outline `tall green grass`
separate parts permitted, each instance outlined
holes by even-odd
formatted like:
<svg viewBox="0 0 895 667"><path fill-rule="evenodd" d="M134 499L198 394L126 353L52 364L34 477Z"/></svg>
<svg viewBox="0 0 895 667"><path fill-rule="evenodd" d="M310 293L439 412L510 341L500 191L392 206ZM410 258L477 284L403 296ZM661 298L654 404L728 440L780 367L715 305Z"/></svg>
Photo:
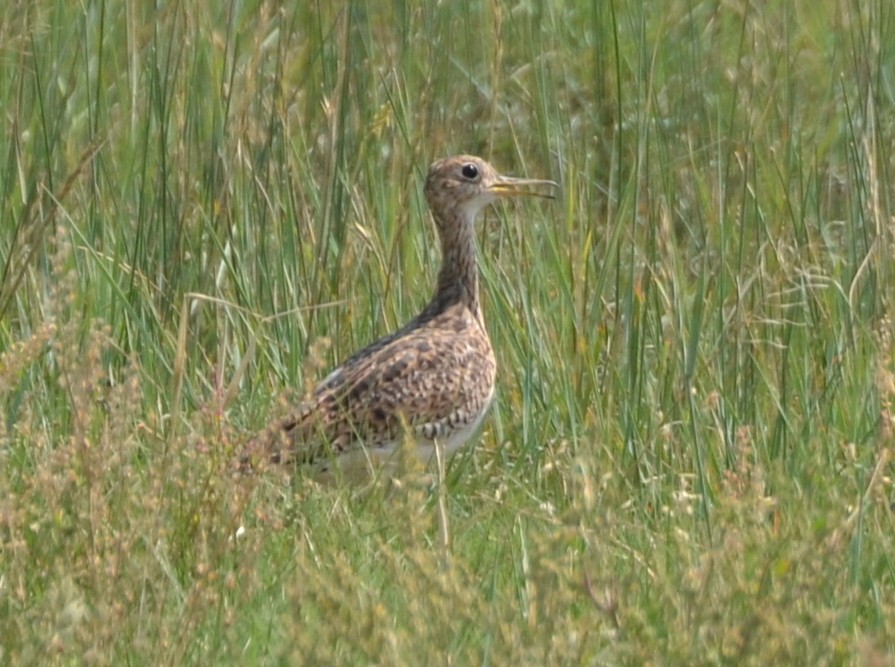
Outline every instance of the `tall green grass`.
<svg viewBox="0 0 895 667"><path fill-rule="evenodd" d="M895 424L893 160L894 11L886 2L701 3L325 4L230 3L211 8L97 3L12 3L0 21L0 105L5 123L0 160L0 661L7 664L886 664L895 650L891 452ZM460 151L481 154L507 173L561 180L559 199L489 210L479 227L486 316L499 361L499 395L480 438L450 464L445 517L436 494L407 480L362 489L270 474L241 480L231 472L241 442L355 349L409 319L427 300L440 260L420 189L430 160Z"/></svg>

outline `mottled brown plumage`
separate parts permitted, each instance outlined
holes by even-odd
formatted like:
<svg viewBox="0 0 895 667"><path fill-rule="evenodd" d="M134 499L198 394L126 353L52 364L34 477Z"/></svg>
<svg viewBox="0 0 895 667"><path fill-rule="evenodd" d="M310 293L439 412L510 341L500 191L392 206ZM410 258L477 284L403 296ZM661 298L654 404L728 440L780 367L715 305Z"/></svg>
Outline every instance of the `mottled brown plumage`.
<svg viewBox="0 0 895 667"><path fill-rule="evenodd" d="M435 220L442 247L442 265L434 295L422 312L400 329L354 354L322 381L295 411L271 424L249 444L246 462L268 459L280 463L316 463L325 468L336 459L344 467L389 457L407 427L422 458L428 461L436 443L448 454L463 445L480 423L492 401L496 371L495 360L481 310L473 224L478 211L501 196L538 194L523 188L538 185L556 186L552 181L515 179L499 175L488 163L476 157L463 155L439 160L430 167L424 192Z"/></svg>

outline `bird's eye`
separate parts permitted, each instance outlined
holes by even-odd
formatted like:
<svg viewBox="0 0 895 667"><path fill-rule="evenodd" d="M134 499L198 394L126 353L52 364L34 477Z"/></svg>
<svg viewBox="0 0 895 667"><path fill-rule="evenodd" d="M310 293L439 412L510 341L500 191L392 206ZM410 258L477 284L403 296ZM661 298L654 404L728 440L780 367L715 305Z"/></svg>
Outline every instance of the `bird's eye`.
<svg viewBox="0 0 895 667"><path fill-rule="evenodd" d="M462 166L461 173L463 177L472 180L478 178L479 174L479 169L475 164L471 163L467 163Z"/></svg>

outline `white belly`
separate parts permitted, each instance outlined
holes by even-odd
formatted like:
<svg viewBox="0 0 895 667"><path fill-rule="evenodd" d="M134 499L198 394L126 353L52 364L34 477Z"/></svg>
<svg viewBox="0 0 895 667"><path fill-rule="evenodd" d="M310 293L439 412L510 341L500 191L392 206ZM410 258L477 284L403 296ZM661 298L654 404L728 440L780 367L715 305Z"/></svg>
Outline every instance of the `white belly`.
<svg viewBox="0 0 895 667"><path fill-rule="evenodd" d="M344 453L338 457L338 466L342 474L352 477L362 474L367 474L373 470L394 470L399 463L400 455L399 449L401 443L396 440L374 447L360 447ZM445 457L452 455L464 445L481 425L493 399L493 388L484 404L484 408L473 421L458 427L440 439L434 440L418 436L408 440L407 445L413 448L418 460L426 467L435 457L436 444L441 447ZM327 467L323 471L328 474Z"/></svg>

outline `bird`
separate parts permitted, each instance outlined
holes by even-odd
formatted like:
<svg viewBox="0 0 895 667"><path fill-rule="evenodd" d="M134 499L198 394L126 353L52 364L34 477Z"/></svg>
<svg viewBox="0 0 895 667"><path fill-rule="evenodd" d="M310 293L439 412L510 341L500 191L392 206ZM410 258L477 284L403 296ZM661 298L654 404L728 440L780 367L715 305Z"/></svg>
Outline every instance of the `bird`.
<svg viewBox="0 0 895 667"><path fill-rule="evenodd" d="M540 189L559 187L551 180L517 178L501 175L486 160L470 155L459 155L436 160L429 168L424 191L438 233L442 258L434 293L424 309L402 327L358 351L329 373L296 408L272 422L249 443L241 467L251 469L260 461L297 466L310 464L325 472L335 463L342 471L368 467L390 460L408 436L420 460L427 464L438 446L445 457L455 452L475 433L493 401L497 366L482 310L474 228L475 219L483 208L501 198L516 196L553 197Z"/></svg>

